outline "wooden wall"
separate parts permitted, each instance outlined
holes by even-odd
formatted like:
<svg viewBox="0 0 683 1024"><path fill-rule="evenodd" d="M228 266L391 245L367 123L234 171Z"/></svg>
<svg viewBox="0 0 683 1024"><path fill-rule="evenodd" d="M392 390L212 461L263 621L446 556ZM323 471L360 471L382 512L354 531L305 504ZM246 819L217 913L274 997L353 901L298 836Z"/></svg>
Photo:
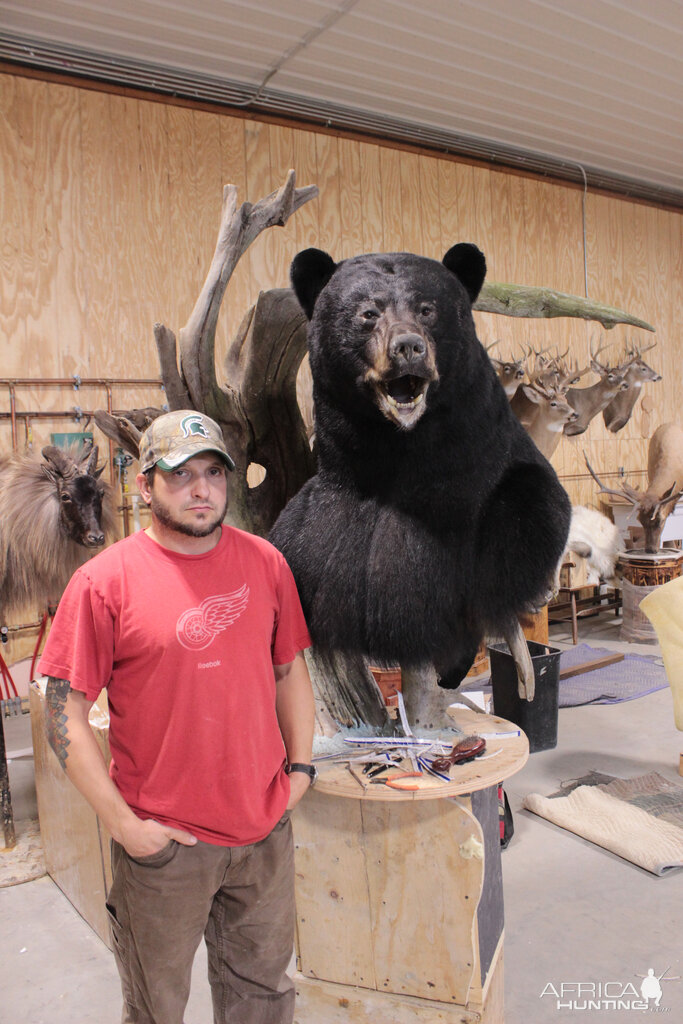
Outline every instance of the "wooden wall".
<svg viewBox="0 0 683 1024"><path fill-rule="evenodd" d="M408 250L439 258L457 240L475 241L487 254L489 279L548 286L581 295L585 288L581 189L431 155L164 102L6 73L0 75L0 202L2 210L0 261L0 378L156 378L159 372L151 325L158 319L177 331L187 319L208 268L217 232L223 183L236 183L241 198L255 201L280 185L289 167L295 167L299 184L317 183L321 196L300 210L284 229L270 229L243 258L228 289L218 336L219 353L260 289L287 285L289 260L302 247L317 245L341 259L363 251ZM683 218L680 213L589 192L586 198L586 250L589 296L624 309L656 325L658 346L645 357L665 378L643 390L650 413L640 403L631 422L618 435L607 434L600 418L578 439L563 439L553 461L575 503L595 500L595 486L584 470L584 447L598 472L611 473L623 466L638 485L646 462L647 438L658 423L679 417L681 342L676 314L683 304ZM525 345L566 348L585 363L590 339L604 333L595 325L573 320L533 321L477 314L478 333L485 344L500 338L500 353L518 352ZM17 391L17 408L47 410L107 407L103 389L75 392L71 388L38 386ZM159 403L159 389L117 387L112 398L117 409ZM650 334L617 327L609 336L614 356L626 341L648 344ZM36 447L53 431L81 428L76 422L40 420L33 423ZM8 419L0 418L0 451L11 446ZM0 384L0 414L9 411L8 387Z"/></svg>

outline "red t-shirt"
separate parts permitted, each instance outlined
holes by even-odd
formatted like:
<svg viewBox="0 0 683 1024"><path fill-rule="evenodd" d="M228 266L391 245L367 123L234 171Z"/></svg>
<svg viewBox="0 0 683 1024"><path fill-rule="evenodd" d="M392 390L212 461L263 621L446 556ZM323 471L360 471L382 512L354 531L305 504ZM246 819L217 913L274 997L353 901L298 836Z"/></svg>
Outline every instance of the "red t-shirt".
<svg viewBox="0 0 683 1024"><path fill-rule="evenodd" d="M39 668L44 674L64 679L93 701L106 686L110 713L111 776L125 800L139 816L184 829L206 842L228 846L249 844L266 837L284 812L289 794L289 781L283 770L285 753L276 715L274 665L288 664L310 641L292 574L281 554L265 540L225 525L218 546L203 555L184 555L168 550L140 531L108 548L75 572L60 602Z"/></svg>

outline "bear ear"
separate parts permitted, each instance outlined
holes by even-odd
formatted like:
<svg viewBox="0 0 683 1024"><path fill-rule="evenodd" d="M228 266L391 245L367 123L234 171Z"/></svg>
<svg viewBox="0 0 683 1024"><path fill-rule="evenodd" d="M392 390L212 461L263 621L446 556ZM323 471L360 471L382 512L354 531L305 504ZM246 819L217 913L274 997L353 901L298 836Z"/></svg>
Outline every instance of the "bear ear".
<svg viewBox="0 0 683 1024"><path fill-rule="evenodd" d="M300 304L309 320L312 318L315 303L320 293L332 276L337 266L330 256L321 250L314 248L309 248L297 254L292 262L290 270L290 277L293 289Z"/></svg>
<svg viewBox="0 0 683 1024"><path fill-rule="evenodd" d="M457 243L443 257L443 265L456 276L464 286L472 303L476 301L484 281L486 273L486 261L484 255L476 245L469 243Z"/></svg>

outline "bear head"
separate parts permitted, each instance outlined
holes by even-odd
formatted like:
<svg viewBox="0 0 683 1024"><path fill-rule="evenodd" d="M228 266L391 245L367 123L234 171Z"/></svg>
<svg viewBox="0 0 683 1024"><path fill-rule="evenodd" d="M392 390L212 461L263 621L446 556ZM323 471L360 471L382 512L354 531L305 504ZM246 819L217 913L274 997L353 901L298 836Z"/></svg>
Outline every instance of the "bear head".
<svg viewBox="0 0 683 1024"><path fill-rule="evenodd" d="M344 410L351 402L356 418L361 411L358 399L365 400L365 415L380 416L403 431L413 430L428 408L438 405L442 379L452 382L473 361L475 348L480 351L470 310L486 277L485 257L475 245L460 242L447 252L442 262L406 253L363 255L336 263L328 254L315 248L297 254L291 266L292 287L309 321L309 349L316 396L324 395L326 405Z"/></svg>

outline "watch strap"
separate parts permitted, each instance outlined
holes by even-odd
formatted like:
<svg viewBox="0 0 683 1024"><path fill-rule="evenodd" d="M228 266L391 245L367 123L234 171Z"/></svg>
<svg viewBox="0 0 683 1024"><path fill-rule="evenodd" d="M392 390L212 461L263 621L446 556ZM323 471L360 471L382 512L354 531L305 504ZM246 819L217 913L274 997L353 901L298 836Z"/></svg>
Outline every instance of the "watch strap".
<svg viewBox="0 0 683 1024"><path fill-rule="evenodd" d="M317 778L318 773L316 767L311 764L300 763L294 762L295 763L290 763L285 766L285 770L286 774L290 774L293 772L301 772L308 775L312 785Z"/></svg>

